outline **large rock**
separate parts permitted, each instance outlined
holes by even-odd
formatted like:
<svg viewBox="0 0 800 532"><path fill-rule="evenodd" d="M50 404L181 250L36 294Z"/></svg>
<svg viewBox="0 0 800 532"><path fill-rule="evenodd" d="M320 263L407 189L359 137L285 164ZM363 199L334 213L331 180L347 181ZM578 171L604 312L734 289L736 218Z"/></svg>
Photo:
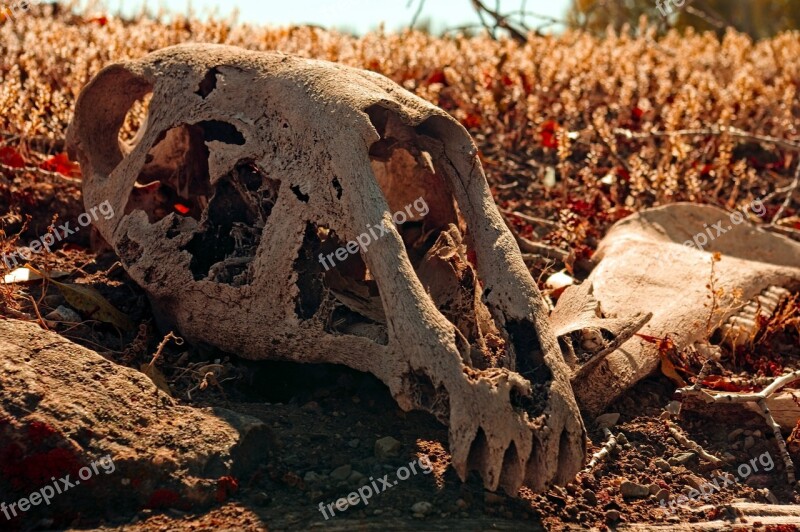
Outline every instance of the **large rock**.
<svg viewBox="0 0 800 532"><path fill-rule="evenodd" d="M258 420L221 409L199 409L176 405L142 373L114 364L94 352L30 323L0 319L0 502L7 505L0 514L0 529L9 524L5 511L17 526L42 517L53 518L55 525L66 524L75 517L150 508L199 506L225 497L235 489L236 477L267 458L270 438L267 427ZM40 501L26 512L20 512L19 500ZM46 504L43 498L50 493L47 486L58 486L64 493L55 493ZM69 475L67 484L59 480Z"/></svg>

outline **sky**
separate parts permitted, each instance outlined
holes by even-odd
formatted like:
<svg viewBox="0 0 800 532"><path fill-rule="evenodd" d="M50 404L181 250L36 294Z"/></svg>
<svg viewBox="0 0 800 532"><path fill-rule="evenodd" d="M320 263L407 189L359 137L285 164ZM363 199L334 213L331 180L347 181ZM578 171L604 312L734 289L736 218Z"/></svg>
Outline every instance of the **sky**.
<svg viewBox="0 0 800 532"><path fill-rule="evenodd" d="M391 30L407 26L413 18L419 0L225 0L221 1L205 0L106 0L106 4L114 11L121 11L129 15L137 11L145 4L154 9L163 6L174 12L186 13L190 4L199 16L211 9L216 9L219 15L226 16L237 8L239 12L239 21L257 25L273 25L278 26L307 23L336 28L346 28L357 33L362 33L376 27L382 22L386 22L386 29ZM469 0L426 0L419 20L431 19L433 31L479 22ZM527 11L556 18L562 18L571 0L500 0L501 11L519 10L522 3L527 3ZM494 7L496 0L484 0L487 5ZM536 26L538 22L531 18L531 25Z"/></svg>

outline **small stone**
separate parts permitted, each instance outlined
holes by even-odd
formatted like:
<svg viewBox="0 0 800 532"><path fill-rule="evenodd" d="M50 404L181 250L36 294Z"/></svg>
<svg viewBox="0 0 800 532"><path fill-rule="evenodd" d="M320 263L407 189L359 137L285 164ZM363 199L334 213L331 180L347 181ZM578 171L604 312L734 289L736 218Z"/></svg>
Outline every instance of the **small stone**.
<svg viewBox="0 0 800 532"><path fill-rule="evenodd" d="M347 479L349 483L356 485L360 485L366 480L366 476L359 472L354 469Z"/></svg>
<svg viewBox="0 0 800 532"><path fill-rule="evenodd" d="M584 499L589 506L596 506L597 504L597 497L594 491L588 489L583 492L583 495Z"/></svg>
<svg viewBox="0 0 800 532"><path fill-rule="evenodd" d="M762 436L762 432L759 430L755 430L752 432L752 436L755 438L761 438Z"/></svg>
<svg viewBox="0 0 800 532"><path fill-rule="evenodd" d="M467 503L464 499L460 498L456 501L456 505L458 509L463 510L467 509L469 507L469 503Z"/></svg>
<svg viewBox="0 0 800 532"><path fill-rule="evenodd" d="M755 444L755 438L752 436L748 436L745 438L744 445L744 450L748 450L754 446Z"/></svg>
<svg viewBox="0 0 800 532"><path fill-rule="evenodd" d="M616 438L618 443L623 445L628 443L627 437L622 433L620 431L620 433L616 435Z"/></svg>
<svg viewBox="0 0 800 532"><path fill-rule="evenodd" d="M693 452L687 452L685 453L680 453L668 459L668 463L673 466L683 465L687 464L697 457Z"/></svg>
<svg viewBox="0 0 800 532"><path fill-rule="evenodd" d="M694 475L688 475L686 478L686 483L693 488L699 491L703 485L704 487L705 481Z"/></svg>
<svg viewBox="0 0 800 532"><path fill-rule="evenodd" d="M322 476L313 471L309 471L304 474L303 480L308 483L314 483L319 482L323 480Z"/></svg>
<svg viewBox="0 0 800 532"><path fill-rule="evenodd" d="M304 404L301 408L301 411L308 412L316 412L321 410L320 405L315 401L308 401L310 402Z"/></svg>
<svg viewBox="0 0 800 532"><path fill-rule="evenodd" d="M271 499L270 495L264 492L257 492L253 497L253 502L257 505L263 507L269 505L272 499Z"/></svg>
<svg viewBox="0 0 800 532"><path fill-rule="evenodd" d="M656 495L661 489L659 485L654 483L652 483L648 485L648 487L649 493L652 495Z"/></svg>
<svg viewBox="0 0 800 532"><path fill-rule="evenodd" d="M412 514L419 515L423 516L428 514L433 511L433 505L426 501L422 501L414 504L411 508Z"/></svg>
<svg viewBox="0 0 800 532"><path fill-rule="evenodd" d="M497 505L502 504L505 500L505 498L501 496L491 492L484 492L484 500L486 504L491 505Z"/></svg>
<svg viewBox="0 0 800 532"><path fill-rule="evenodd" d="M736 456L729 452L725 452L724 454L723 452L723 458L726 462L731 463L736 462Z"/></svg>
<svg viewBox="0 0 800 532"><path fill-rule="evenodd" d="M337 481L343 481L348 479L352 472L352 465L346 464L335 469L329 474L330 478Z"/></svg>
<svg viewBox="0 0 800 532"><path fill-rule="evenodd" d="M668 500L670 493L667 489L660 489L656 494L656 499L659 501L664 501Z"/></svg>
<svg viewBox="0 0 800 532"><path fill-rule="evenodd" d="M644 470L646 466L644 462L641 460L637 458L633 458L631 461L631 465L637 470Z"/></svg>
<svg viewBox="0 0 800 532"><path fill-rule="evenodd" d="M620 491L625 498L643 498L647 497L650 493L648 487L637 483L625 480L621 483L620 487Z"/></svg>
<svg viewBox="0 0 800 532"><path fill-rule="evenodd" d="M654 465L660 470L664 472L668 472L671 471L671 465L665 460L661 458L659 458L654 461Z"/></svg>
<svg viewBox="0 0 800 532"><path fill-rule="evenodd" d="M68 323L80 323L82 320L81 316L75 311L62 305L57 307L55 310L47 314L45 318L52 321Z"/></svg>
<svg viewBox="0 0 800 532"><path fill-rule="evenodd" d="M358 448L358 447L360 444L360 440L358 439L354 439L347 442L347 445L352 448Z"/></svg>
<svg viewBox="0 0 800 532"><path fill-rule="evenodd" d="M596 418L595 422L598 428L611 428L616 425L620 417L620 413L608 413L600 416Z"/></svg>
<svg viewBox="0 0 800 532"><path fill-rule="evenodd" d="M392 437L388 436L375 441L374 452L375 456L380 460L384 460L398 456L402 445L399 441Z"/></svg>
<svg viewBox="0 0 800 532"><path fill-rule="evenodd" d="M732 442L739 438L738 437L744 433L744 429L738 428L729 433L727 437L728 441Z"/></svg>
<svg viewBox="0 0 800 532"><path fill-rule="evenodd" d="M605 518L607 522L615 522L619 521L621 515L619 511L617 510L612 509L612 510L607 511L605 515Z"/></svg>

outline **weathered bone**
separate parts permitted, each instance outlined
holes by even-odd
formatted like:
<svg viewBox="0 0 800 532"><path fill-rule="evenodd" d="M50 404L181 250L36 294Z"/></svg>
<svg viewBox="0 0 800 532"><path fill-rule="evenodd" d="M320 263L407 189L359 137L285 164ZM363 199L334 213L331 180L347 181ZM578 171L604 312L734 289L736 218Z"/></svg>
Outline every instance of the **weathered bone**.
<svg viewBox="0 0 800 532"><path fill-rule="evenodd" d="M584 428L570 387L569 373L547 321L546 307L492 199L475 148L467 132L449 115L377 74L320 61L213 45L181 45L103 70L81 93L67 143L82 165L86 207L110 200L118 216L97 223L101 235L113 245L130 276L146 290L161 320L177 327L186 339L210 344L247 358L336 363L372 373L385 382L402 409L426 409L448 425L454 467L463 480L471 469L478 470L486 487L515 494L523 483L536 490L572 479L582 466L585 452ZM152 92L148 118L130 147L117 141L120 127L133 102ZM364 250L324 270L318 259L371 230L383 233ZM396 227L389 216L422 196L430 211ZM176 203L188 216L174 213Z"/></svg>
<svg viewBox="0 0 800 532"><path fill-rule="evenodd" d="M555 332L564 341L564 334L586 329L581 319L586 309L578 303L585 300L599 302L600 311L607 316L635 316L628 322L642 324L635 318L652 312L652 317L641 330L642 335L660 338L670 337L678 350L706 341L718 327L723 326L723 333L731 334L725 321L772 286L795 290L800 286L800 244L788 238L761 230L746 222L737 225L729 222L730 213L714 207L689 204L674 204L641 212L615 224L601 243L596 256L600 261L583 285L569 288L562 295L552 316ZM659 366L660 358L656 344L635 336L606 358L585 371L579 365L575 372L581 376L573 389L584 413L598 415L612 401ZM713 227L721 227L723 234L714 229L704 251L684 244ZM712 261L714 252L720 253L722 259L713 265L713 290L721 290L714 305L711 297ZM625 320L605 320L607 331L624 324Z"/></svg>

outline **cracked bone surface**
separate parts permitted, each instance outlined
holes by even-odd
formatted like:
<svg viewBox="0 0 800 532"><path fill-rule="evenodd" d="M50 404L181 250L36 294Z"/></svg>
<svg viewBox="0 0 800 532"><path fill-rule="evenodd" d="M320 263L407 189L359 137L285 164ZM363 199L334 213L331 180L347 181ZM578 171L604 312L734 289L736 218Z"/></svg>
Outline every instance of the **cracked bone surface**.
<svg viewBox="0 0 800 532"><path fill-rule="evenodd" d="M744 333L741 328L731 329L731 321L754 305L766 311L776 295L800 289L800 244L786 237L765 231L742 219L740 224L732 223L730 213L716 207L679 203L643 211L615 224L600 244L596 256L600 261L583 285L568 288L561 297L551 317L554 331L562 342L570 340L564 333L583 329L563 325L582 322L576 318L584 300L590 300L602 315L614 317L605 329L612 331L624 316L653 315L639 331L642 335L662 339L669 335L678 350L704 343L717 331L723 342ZM588 370L579 367L574 373L580 377L573 381L576 397L583 412L596 416L625 391L659 367L660 359L658 348L653 342L634 335L604 360L597 362L590 358L586 363ZM708 235L710 231L716 238L708 238L704 250L683 244L700 235ZM713 263L714 290L718 292L716 300L711 298L712 262L714 252L720 254L720 260Z"/></svg>
<svg viewBox="0 0 800 532"><path fill-rule="evenodd" d="M215 45L180 45L104 69L82 92L68 134L68 147L82 164L86 208L110 201L117 216L97 221L99 232L115 249L128 273L147 293L160 320L191 340L251 359L341 364L373 374L386 384L401 408L427 410L448 426L453 466L463 480L471 469L479 472L486 488L516 494L523 484L535 490L571 480L584 464L585 433L569 381L570 373L548 324L547 309L491 197L474 143L464 128L443 111L377 74L331 63ZM147 119L130 144L118 140L119 130L132 105L152 93ZM371 232L368 245L345 253L339 249ZM392 224L391 214L405 211L405 222Z"/></svg>

